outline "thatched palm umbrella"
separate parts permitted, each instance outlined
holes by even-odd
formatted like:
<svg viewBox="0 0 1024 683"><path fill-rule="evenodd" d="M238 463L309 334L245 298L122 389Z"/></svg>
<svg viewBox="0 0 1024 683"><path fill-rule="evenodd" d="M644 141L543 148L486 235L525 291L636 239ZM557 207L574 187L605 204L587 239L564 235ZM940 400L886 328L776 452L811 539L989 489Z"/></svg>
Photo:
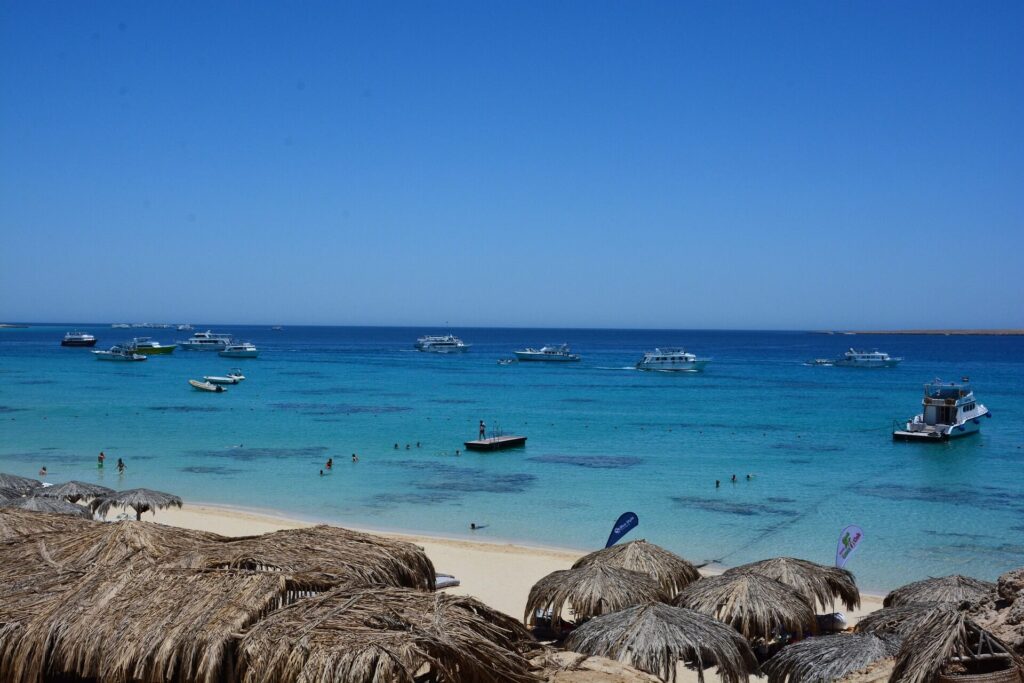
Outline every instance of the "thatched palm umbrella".
<svg viewBox="0 0 1024 683"><path fill-rule="evenodd" d="M781 631L799 634L816 630L816 619L811 603L794 589L774 579L751 573L742 572L706 578L691 584L673 600L674 604L701 612L733 626L749 639L763 638L770 639Z"/></svg>
<svg viewBox="0 0 1024 683"><path fill-rule="evenodd" d="M757 671L757 660L745 639L732 628L713 618L695 611L658 602L651 602L594 618L573 631L564 644L567 649L586 654L613 658L659 677L665 681L675 681L677 664L681 660L693 665L698 672L698 679L703 682L703 669L718 664L718 676L726 683L737 683L748 680L749 675Z"/></svg>
<svg viewBox="0 0 1024 683"><path fill-rule="evenodd" d="M743 565L729 569L724 573L729 574L748 572L759 574L779 581L795 589L806 597L811 603L820 605L823 610L833 610L836 598L850 611L860 606L860 595L853 576L848 570L827 566L796 558L778 557Z"/></svg>
<svg viewBox="0 0 1024 683"><path fill-rule="evenodd" d="M6 489L17 493L21 495L25 495L30 493L35 489L42 487L42 483L38 480L0 472L0 489Z"/></svg>
<svg viewBox="0 0 1024 683"><path fill-rule="evenodd" d="M92 513L86 508L64 500L33 497L22 497L0 502L3 506L38 512L79 516L85 519L92 519Z"/></svg>
<svg viewBox="0 0 1024 683"><path fill-rule="evenodd" d="M4 488L0 488L0 502L16 498L21 497L21 494L13 490Z"/></svg>
<svg viewBox="0 0 1024 683"><path fill-rule="evenodd" d="M142 512L154 511L171 507L182 507L182 499L175 495L143 488L139 488L116 492L112 495L94 499L91 504L95 512L104 518L111 507L132 508L136 511L137 520L141 521Z"/></svg>
<svg viewBox="0 0 1024 683"><path fill-rule="evenodd" d="M931 683L941 674L950 670L962 674L1007 671L1006 680L1020 680L1019 676L1024 675L1024 660L1003 642L971 620L962 612L942 607L928 611L915 632L909 634L903 642L897 657L891 680L903 683ZM997 680L987 677L983 680Z"/></svg>
<svg viewBox="0 0 1024 683"><path fill-rule="evenodd" d="M699 579L700 575L695 566L683 558L659 546L649 543L644 539L623 543L593 552L579 559L572 567L577 568L592 564L601 564L646 573L659 582L668 593L673 596L691 583Z"/></svg>
<svg viewBox="0 0 1024 683"><path fill-rule="evenodd" d="M306 599L270 614L247 631L238 643L237 669L242 683L295 683L301 681L344 681L348 683L411 683L422 678L445 683L461 681L526 683L536 681L516 648L528 635L519 623L471 598L406 589L378 588L358 590L337 589Z"/></svg>
<svg viewBox="0 0 1024 683"><path fill-rule="evenodd" d="M787 646L774 655L762 668L768 679L768 683L826 683L839 680L878 661L895 655L898 648L898 640L892 636L881 638L871 634L841 634L812 638Z"/></svg>
<svg viewBox="0 0 1024 683"><path fill-rule="evenodd" d="M853 629L859 633L867 633L881 636L892 635L900 639L918 630L922 624L930 618L929 612L936 610L957 611L957 606L951 603L911 603L911 604L882 608L862 617Z"/></svg>
<svg viewBox="0 0 1024 683"><path fill-rule="evenodd" d="M420 547L410 543L335 527L321 525L302 529L292 529L256 536L232 539L208 551L206 566L213 568L230 568L260 571L285 571L294 576L336 584L343 582L357 582L369 585L386 585L434 590L437 575L431 561Z"/></svg>
<svg viewBox="0 0 1024 683"><path fill-rule="evenodd" d="M621 662L605 657L596 657L563 650L556 650L546 648L529 660L533 671L548 683L660 683L661 679Z"/></svg>
<svg viewBox="0 0 1024 683"><path fill-rule="evenodd" d="M892 591L885 598L883 604L886 607L920 603L947 602L945 603L977 602L996 593L996 584L961 575L951 575L946 577L930 578L908 584Z"/></svg>
<svg viewBox="0 0 1024 683"><path fill-rule="evenodd" d="M82 500L86 501L100 497L107 497L115 494L115 490L99 485L76 481L70 481L65 483L43 488L33 492L38 497L63 499L74 504Z"/></svg>
<svg viewBox="0 0 1024 683"><path fill-rule="evenodd" d="M0 542L7 542L26 539L36 542L43 536L48 536L55 533L67 532L74 533L99 524L85 521L76 517L57 515L41 514L0 505Z"/></svg>
<svg viewBox="0 0 1024 683"><path fill-rule="evenodd" d="M591 564L582 567L552 572L538 581L531 589L525 610L524 621L528 626L534 626L538 612L550 613L551 627L557 631L562 620L561 615L567 603L576 618L584 620L646 602L668 600L668 595L664 588L648 575L640 572L597 564Z"/></svg>

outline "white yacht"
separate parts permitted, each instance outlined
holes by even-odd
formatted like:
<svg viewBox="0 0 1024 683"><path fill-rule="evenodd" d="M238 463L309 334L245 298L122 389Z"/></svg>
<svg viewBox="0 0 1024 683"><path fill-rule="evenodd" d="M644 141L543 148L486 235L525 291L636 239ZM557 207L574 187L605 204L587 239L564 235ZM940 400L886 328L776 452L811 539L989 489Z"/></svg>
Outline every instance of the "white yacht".
<svg viewBox="0 0 1024 683"><path fill-rule="evenodd" d="M143 361L147 360L147 356L141 354L135 353L132 347L122 346L115 345L108 350L93 350L92 352L95 356L97 360L106 361Z"/></svg>
<svg viewBox="0 0 1024 683"><path fill-rule="evenodd" d="M643 359L636 364L636 368L642 370L677 371L697 372L703 370L709 359L699 358L694 354L679 348L659 348L654 351L645 353Z"/></svg>
<svg viewBox="0 0 1024 683"><path fill-rule="evenodd" d="M97 341L96 337L90 334L78 331L73 331L65 334L61 342L61 346L74 347L91 347L95 345Z"/></svg>
<svg viewBox="0 0 1024 683"><path fill-rule="evenodd" d="M513 352L519 361L565 362L573 362L580 361L580 356L571 352L568 344L562 344L558 346L546 345L539 349L528 348L523 350Z"/></svg>
<svg viewBox="0 0 1024 683"><path fill-rule="evenodd" d="M850 348L843 356L834 360L832 365L844 367L879 368L895 367L903 359L890 357L887 353L876 350L868 351Z"/></svg>
<svg viewBox="0 0 1024 683"><path fill-rule="evenodd" d="M174 344L166 345L161 344L149 337L139 337L132 340L129 345L135 353L147 355L164 355L173 353L176 347Z"/></svg>
<svg viewBox="0 0 1024 683"><path fill-rule="evenodd" d="M177 330L180 331L190 331L194 329L192 325L187 323L183 324L181 324L177 325Z"/></svg>
<svg viewBox="0 0 1024 683"><path fill-rule="evenodd" d="M256 346L250 342L233 342L228 344L225 348L219 351L219 355L223 357L234 358L257 358L259 352Z"/></svg>
<svg viewBox="0 0 1024 683"><path fill-rule="evenodd" d="M437 353L460 353L468 350L470 346L454 335L450 334L441 336L433 336L429 335L418 338L415 346L419 351Z"/></svg>
<svg viewBox="0 0 1024 683"><path fill-rule="evenodd" d="M205 332L196 332L188 339L177 342L180 347L185 350L218 351L225 349L231 341L231 335L213 333L208 330Z"/></svg>
<svg viewBox="0 0 1024 683"><path fill-rule="evenodd" d="M942 441L972 434L980 430L982 418L991 418L991 414L985 406L977 402L970 386L968 377L964 377L960 383L944 383L937 379L930 383L924 385L923 412L915 416L905 424L905 428L893 430L893 439L904 441Z"/></svg>

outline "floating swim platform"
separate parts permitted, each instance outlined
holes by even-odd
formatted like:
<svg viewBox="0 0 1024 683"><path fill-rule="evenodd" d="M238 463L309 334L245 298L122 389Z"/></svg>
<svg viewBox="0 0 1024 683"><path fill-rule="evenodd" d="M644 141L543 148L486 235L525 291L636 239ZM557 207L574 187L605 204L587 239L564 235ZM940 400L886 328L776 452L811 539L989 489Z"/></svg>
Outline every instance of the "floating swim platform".
<svg viewBox="0 0 1024 683"><path fill-rule="evenodd" d="M464 445L467 450L486 451L500 450L525 446L528 437L511 435L509 436L499 436L464 442Z"/></svg>

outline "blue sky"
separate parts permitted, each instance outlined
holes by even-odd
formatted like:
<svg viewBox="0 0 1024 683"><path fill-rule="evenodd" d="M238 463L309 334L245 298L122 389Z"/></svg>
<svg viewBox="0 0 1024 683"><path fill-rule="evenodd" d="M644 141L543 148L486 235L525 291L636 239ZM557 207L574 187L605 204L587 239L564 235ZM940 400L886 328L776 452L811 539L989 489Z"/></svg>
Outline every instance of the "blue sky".
<svg viewBox="0 0 1024 683"><path fill-rule="evenodd" d="M290 3L6 2L0 8L0 320L146 320L334 324L418 324L720 328L1024 327L1024 4L1017 2L751 2L471 2Z"/></svg>

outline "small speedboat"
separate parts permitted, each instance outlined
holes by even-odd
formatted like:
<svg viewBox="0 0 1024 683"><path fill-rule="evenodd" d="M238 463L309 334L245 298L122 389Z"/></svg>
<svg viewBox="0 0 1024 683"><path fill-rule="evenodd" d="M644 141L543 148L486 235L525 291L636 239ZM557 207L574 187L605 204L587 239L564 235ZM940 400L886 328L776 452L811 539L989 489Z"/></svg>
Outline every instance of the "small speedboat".
<svg viewBox="0 0 1024 683"><path fill-rule="evenodd" d="M230 343L223 350L219 351L219 355L223 357L236 358L257 358L259 352L256 346L249 342Z"/></svg>
<svg viewBox="0 0 1024 683"><path fill-rule="evenodd" d="M97 341L96 336L78 331L73 331L65 334L61 342L61 346L74 347L91 347L95 345Z"/></svg>
<svg viewBox="0 0 1024 683"><path fill-rule="evenodd" d="M227 377L232 378L236 380L236 382L241 381L247 379L240 368L232 368L226 375Z"/></svg>
<svg viewBox="0 0 1024 683"><path fill-rule="evenodd" d="M108 351L98 350L91 351L95 356L97 360L110 361L143 361L147 360L147 356L135 353L132 349L120 346L113 346Z"/></svg>
<svg viewBox="0 0 1024 683"><path fill-rule="evenodd" d="M222 386L218 385L208 381L201 382L190 378L189 383L194 389L217 393L225 392L227 390Z"/></svg>
<svg viewBox="0 0 1024 683"><path fill-rule="evenodd" d="M516 359L508 358L502 358L497 361L497 364L504 366L511 365L517 362Z"/></svg>
<svg viewBox="0 0 1024 683"><path fill-rule="evenodd" d="M132 340L131 344L134 348L135 353L147 355L163 355L173 353L177 346L176 344L164 345L156 341L149 337L140 337Z"/></svg>
<svg viewBox="0 0 1024 683"><path fill-rule="evenodd" d="M204 376L203 378L207 383L229 385L238 384L239 380L236 378L229 376Z"/></svg>
<svg viewBox="0 0 1024 683"><path fill-rule="evenodd" d="M835 359L820 358L816 358L809 360L806 364L810 366L827 367L831 367L835 365Z"/></svg>

